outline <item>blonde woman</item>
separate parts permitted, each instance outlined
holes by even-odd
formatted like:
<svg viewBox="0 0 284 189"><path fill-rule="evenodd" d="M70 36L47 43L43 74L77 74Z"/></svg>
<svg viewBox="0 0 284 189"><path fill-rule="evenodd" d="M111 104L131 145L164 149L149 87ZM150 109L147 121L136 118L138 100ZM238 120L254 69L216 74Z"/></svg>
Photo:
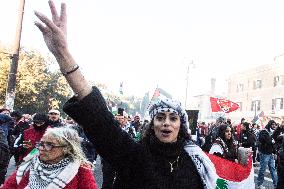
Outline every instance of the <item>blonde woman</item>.
<svg viewBox="0 0 284 189"><path fill-rule="evenodd" d="M90 189L97 188L90 163L86 159L82 151L78 135L75 130L68 128L48 128L46 132L40 141L36 146L38 150L34 149L28 156L24 157L24 161L14 173L8 178L4 184L3 189L22 189L26 188L33 189L56 188L75 189L79 188L82 189Z"/></svg>

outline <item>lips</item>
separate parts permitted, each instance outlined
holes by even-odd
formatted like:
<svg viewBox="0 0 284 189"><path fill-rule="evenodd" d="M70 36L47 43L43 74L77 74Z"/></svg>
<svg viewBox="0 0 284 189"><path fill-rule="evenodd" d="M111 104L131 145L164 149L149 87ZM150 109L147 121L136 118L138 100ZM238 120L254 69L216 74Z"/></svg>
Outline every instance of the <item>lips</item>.
<svg viewBox="0 0 284 189"><path fill-rule="evenodd" d="M166 130L161 130L162 136L166 137L171 136L169 135L173 132L171 130L165 129Z"/></svg>

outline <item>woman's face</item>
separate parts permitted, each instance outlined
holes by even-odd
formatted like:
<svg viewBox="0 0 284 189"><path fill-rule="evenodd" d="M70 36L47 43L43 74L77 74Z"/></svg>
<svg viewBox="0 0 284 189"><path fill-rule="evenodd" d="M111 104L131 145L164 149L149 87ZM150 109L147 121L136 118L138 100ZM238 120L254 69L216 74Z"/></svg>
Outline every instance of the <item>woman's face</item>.
<svg viewBox="0 0 284 189"><path fill-rule="evenodd" d="M40 152L40 153L39 157L42 162L49 164L53 164L57 163L64 158L65 154L64 153L63 148L66 148L66 145L63 145L59 144L57 140L53 137L49 135L44 135L46 136L43 136L39 145L38 148Z"/></svg>
<svg viewBox="0 0 284 189"><path fill-rule="evenodd" d="M232 136L231 135L231 128L229 127L227 127L225 131L225 138L226 140L230 140Z"/></svg>
<svg viewBox="0 0 284 189"><path fill-rule="evenodd" d="M179 115L175 114L177 113L165 112L161 112L163 113L158 113L154 118L154 131L155 135L161 142L168 143L176 142L180 128L181 123Z"/></svg>

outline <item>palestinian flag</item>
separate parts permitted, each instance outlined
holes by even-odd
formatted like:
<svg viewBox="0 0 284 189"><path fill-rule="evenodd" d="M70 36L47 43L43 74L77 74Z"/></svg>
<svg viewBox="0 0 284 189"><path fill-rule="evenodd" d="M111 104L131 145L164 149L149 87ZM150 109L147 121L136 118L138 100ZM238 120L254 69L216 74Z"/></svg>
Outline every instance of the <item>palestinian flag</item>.
<svg viewBox="0 0 284 189"><path fill-rule="evenodd" d="M172 96L164 90L160 88L156 88L152 97L148 105L147 109L149 109L151 106L152 105L159 102L161 99L168 98L172 99Z"/></svg>
<svg viewBox="0 0 284 189"><path fill-rule="evenodd" d="M252 121L250 122L255 123L261 126L261 128L264 128L265 126L266 120L266 116L265 116L263 111L262 111L257 115L256 115Z"/></svg>
<svg viewBox="0 0 284 189"><path fill-rule="evenodd" d="M249 159L248 165L244 166L238 163L233 162L219 157L211 154L207 154L214 166L216 170L217 175L216 182L216 189L253 189L255 188L254 179L254 170L252 164L252 158Z"/></svg>
<svg viewBox="0 0 284 189"><path fill-rule="evenodd" d="M211 154L206 153L201 150L201 148L194 144L189 144L185 146L185 151L189 154L197 169L204 185L204 189L255 189L254 176L254 170L252 164L252 156L250 158L247 165L242 165L238 163L233 162Z"/></svg>

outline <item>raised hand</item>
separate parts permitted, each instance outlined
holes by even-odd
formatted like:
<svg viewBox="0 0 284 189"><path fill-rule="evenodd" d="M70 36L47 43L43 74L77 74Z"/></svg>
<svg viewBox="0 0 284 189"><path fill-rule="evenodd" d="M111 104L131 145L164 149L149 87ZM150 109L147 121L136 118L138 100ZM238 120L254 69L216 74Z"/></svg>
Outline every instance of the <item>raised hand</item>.
<svg viewBox="0 0 284 189"><path fill-rule="evenodd" d="M52 21L43 14L39 12L35 11L35 15L38 17L41 22L35 22L35 24L39 29L42 33L46 44L49 50L53 53L56 58L60 58L63 52L67 50L67 21L66 10L66 6L63 2L61 5L61 9L60 16L58 14L53 1L51 0L49 2L49 4L52 16Z"/></svg>
<svg viewBox="0 0 284 189"><path fill-rule="evenodd" d="M34 12L41 22L35 22L35 24L39 29L42 33L46 44L48 48L53 54L57 60L61 71L64 75L75 94L77 99L81 99L88 95L92 90L92 88L88 81L85 79L78 66L70 53L68 49L67 40L67 25L66 6L63 2L61 5L61 10L59 15L52 0L49 0L49 4L52 16L52 21L43 14L39 12Z"/></svg>

